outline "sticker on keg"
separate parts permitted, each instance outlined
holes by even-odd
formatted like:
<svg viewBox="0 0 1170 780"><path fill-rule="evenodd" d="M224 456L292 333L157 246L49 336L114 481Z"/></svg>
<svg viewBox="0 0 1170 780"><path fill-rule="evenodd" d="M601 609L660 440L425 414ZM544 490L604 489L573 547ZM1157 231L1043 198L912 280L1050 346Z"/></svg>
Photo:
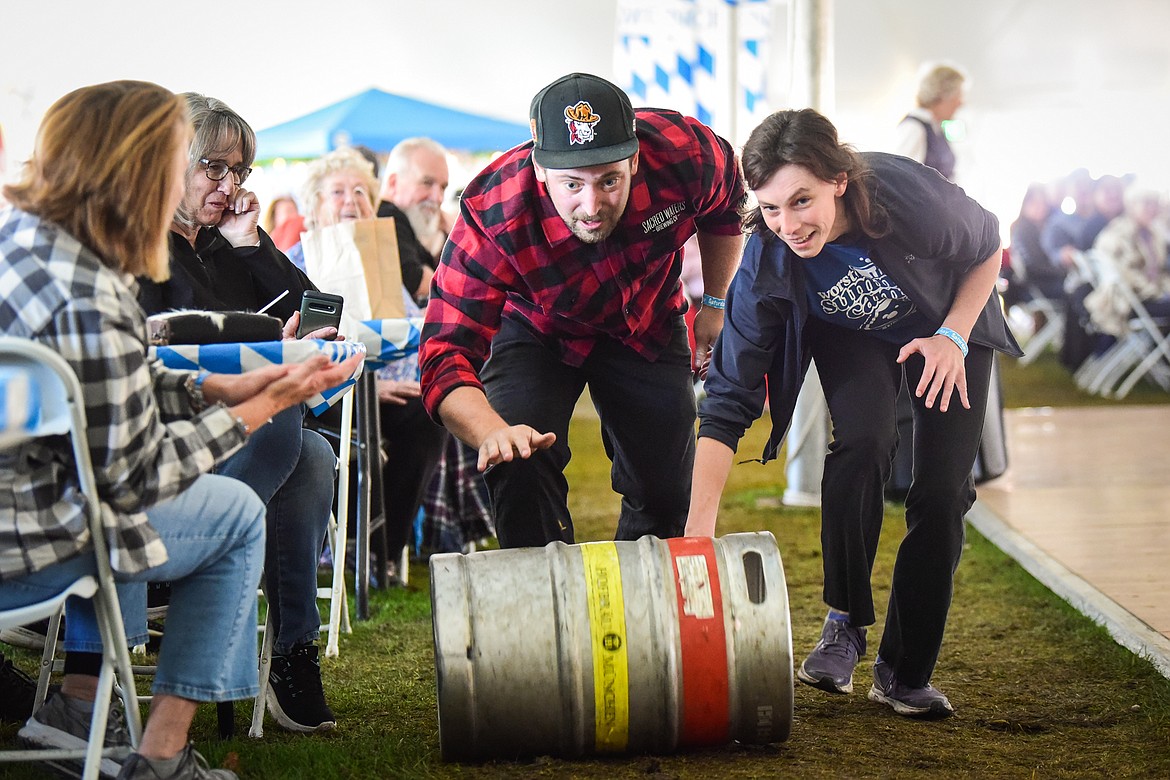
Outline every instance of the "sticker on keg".
<svg viewBox="0 0 1170 780"><path fill-rule="evenodd" d="M629 720L629 684L625 613L620 566L616 545L610 542L580 544L585 571L586 594L589 610L595 709L595 749L600 752L624 752L628 742Z"/></svg>
<svg viewBox="0 0 1170 780"><path fill-rule="evenodd" d="M701 555L676 556L679 591L682 597L684 614L701 619L713 618L715 613L712 598L710 576L706 558Z"/></svg>

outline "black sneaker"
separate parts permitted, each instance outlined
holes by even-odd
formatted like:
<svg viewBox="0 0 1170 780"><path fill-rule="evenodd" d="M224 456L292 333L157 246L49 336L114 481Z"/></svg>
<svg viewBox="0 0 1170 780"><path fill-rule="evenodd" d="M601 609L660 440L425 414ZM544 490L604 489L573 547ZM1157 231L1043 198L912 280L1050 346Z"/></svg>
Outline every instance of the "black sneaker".
<svg viewBox="0 0 1170 780"><path fill-rule="evenodd" d="M24 723L31 715L35 698L36 682L28 675L14 666L11 661L0 657L3 662L0 666L0 721L10 723Z"/></svg>
<svg viewBox="0 0 1170 780"><path fill-rule="evenodd" d="M171 774L162 775L154 763L139 754L135 753L128 758L123 766L121 773L117 776L118 780L239 780L235 773L226 769L210 769L205 758L194 749L189 743L179 755L178 765Z"/></svg>
<svg viewBox="0 0 1170 780"><path fill-rule="evenodd" d="M281 726L290 731L308 733L332 730L336 725L336 718L324 699L317 644L309 643L295 647L288 655L273 655L267 695L267 706Z"/></svg>
<svg viewBox="0 0 1170 780"><path fill-rule="evenodd" d="M18 733L19 738L27 747L53 749L83 749L87 746L92 711L81 709L73 698L57 692L25 723ZM111 703L106 726L104 748L123 748L122 755L129 754L131 745L120 703ZM100 763L100 777L112 778L118 775L121 768L121 757L104 757ZM49 762L68 776L81 777L81 761Z"/></svg>

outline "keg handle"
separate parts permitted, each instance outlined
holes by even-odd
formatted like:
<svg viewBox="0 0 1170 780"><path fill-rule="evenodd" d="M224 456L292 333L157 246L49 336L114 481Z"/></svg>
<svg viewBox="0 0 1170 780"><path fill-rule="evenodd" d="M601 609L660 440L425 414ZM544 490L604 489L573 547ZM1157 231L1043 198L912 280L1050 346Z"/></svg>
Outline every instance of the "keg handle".
<svg viewBox="0 0 1170 780"><path fill-rule="evenodd" d="M743 554L742 559L749 601L754 604L761 604L767 599L767 590L762 557L758 551L748 551Z"/></svg>

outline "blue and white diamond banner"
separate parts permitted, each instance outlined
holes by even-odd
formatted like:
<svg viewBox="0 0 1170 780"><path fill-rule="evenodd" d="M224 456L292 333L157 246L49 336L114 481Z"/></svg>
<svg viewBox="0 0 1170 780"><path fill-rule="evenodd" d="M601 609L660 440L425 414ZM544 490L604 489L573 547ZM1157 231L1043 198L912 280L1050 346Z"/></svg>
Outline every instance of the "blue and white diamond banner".
<svg viewBox="0 0 1170 780"><path fill-rule="evenodd" d="M421 333L422 317L398 318L362 321L354 328L355 332L345 334L347 338L363 343L366 347L367 353L366 363L368 367L375 368L400 360L418 352Z"/></svg>
<svg viewBox="0 0 1170 780"><path fill-rule="evenodd" d="M245 343L158 346L151 348L151 354L169 368L188 370L206 370L214 373L237 374L274 364L300 363L317 354L325 354L333 363L339 363L358 353L366 354L365 344L354 341L327 341L312 339ZM318 416L339 400L353 386L363 370L364 363L360 363L352 376L344 383L315 396L305 403Z"/></svg>
<svg viewBox="0 0 1170 780"><path fill-rule="evenodd" d="M422 318L395 318L359 322L345 341L327 341L306 339L264 342L197 345L178 345L151 347L151 354L170 368L189 370L206 370L216 373L237 374L268 365L305 361L314 354L326 354L333 363L339 363L360 352L367 357L348 381L313 398L307 403L314 414L319 415L339 400L361 374L364 365L374 369L418 353Z"/></svg>
<svg viewBox="0 0 1170 780"><path fill-rule="evenodd" d="M767 114L767 58L772 28L773 0L619 0L615 65L618 85L627 91L634 105L667 108L695 117L737 145Z"/></svg>

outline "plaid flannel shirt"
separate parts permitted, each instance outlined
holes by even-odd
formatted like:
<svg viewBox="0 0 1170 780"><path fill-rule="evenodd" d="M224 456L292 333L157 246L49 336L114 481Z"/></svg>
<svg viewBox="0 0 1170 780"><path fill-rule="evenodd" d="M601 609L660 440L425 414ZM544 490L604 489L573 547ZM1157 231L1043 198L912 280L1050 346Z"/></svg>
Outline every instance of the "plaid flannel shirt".
<svg viewBox="0 0 1170 780"><path fill-rule="evenodd" d="M696 231L719 235L739 235L744 189L731 145L696 120L668 110L637 109L636 130L640 142L639 161L625 212L612 235L597 245L578 240L557 213L544 184L537 181L531 159L532 142L514 148L484 169L463 192L460 212L433 281L422 334L420 357L424 404L433 416L443 397L460 385L482 386L477 376L503 316L519 321L536 334L570 366L581 366L600 338L614 338L653 362L670 341L672 315L686 310L685 294L680 283L682 246Z"/></svg>
<svg viewBox="0 0 1170 780"><path fill-rule="evenodd" d="M215 406L192 418L191 400L183 384L191 372L173 371L147 361L147 326L130 280L106 267L95 255L57 225L18 209L0 210L0 333L40 341L61 354L79 377L83 392L91 457L101 502L111 510L102 513L114 570L134 573L166 562L166 549L144 513L150 507L175 496L244 443L244 432L224 406ZM71 450L65 437L45 437L0 452L0 581L17 578L76 556L90 544L84 505L73 470Z"/></svg>

